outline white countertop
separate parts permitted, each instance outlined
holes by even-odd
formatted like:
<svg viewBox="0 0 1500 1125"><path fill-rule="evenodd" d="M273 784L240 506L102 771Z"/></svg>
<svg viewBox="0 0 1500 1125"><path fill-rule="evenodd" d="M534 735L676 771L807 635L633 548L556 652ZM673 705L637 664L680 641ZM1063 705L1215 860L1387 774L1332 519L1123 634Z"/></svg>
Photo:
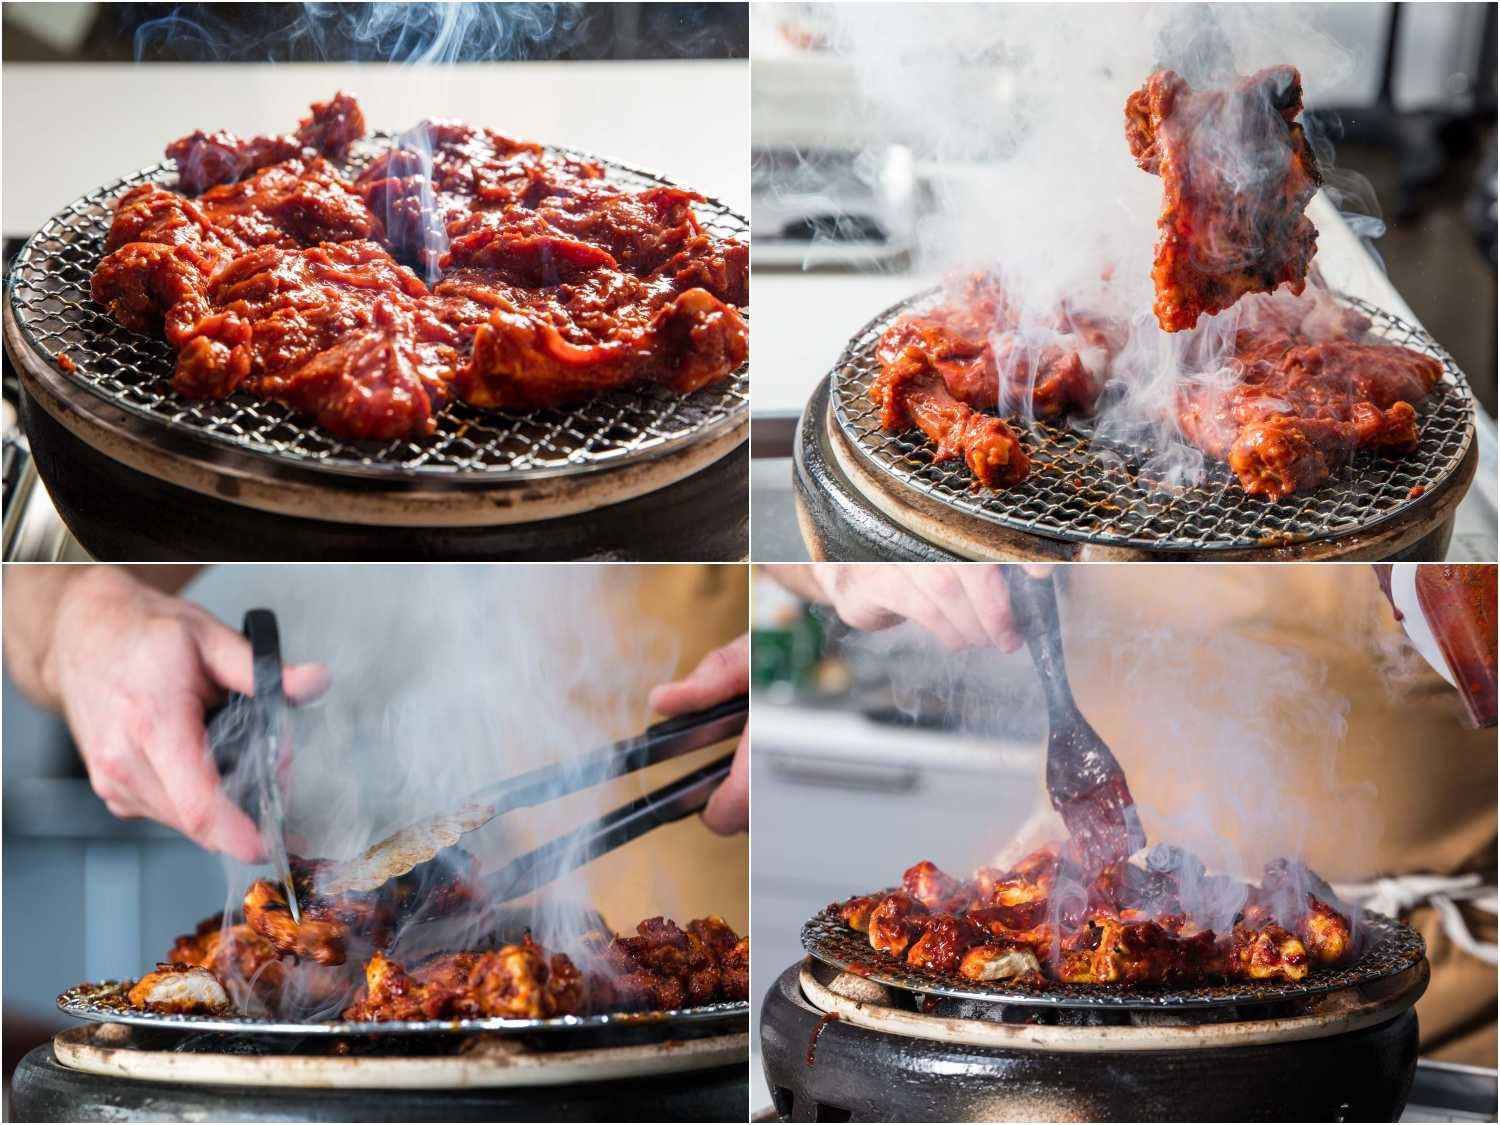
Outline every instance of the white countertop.
<svg viewBox="0 0 1500 1125"><path fill-rule="evenodd" d="M3 199L0 203L0 226L7 235L28 235L69 201L111 180L161 159L166 143L197 128L249 134L291 132L310 104L344 88L358 96L371 128L401 130L428 116L455 117L525 139L569 145L661 173L745 212L749 201L749 67L744 60L642 62L471 63L436 68L380 64L7 64L3 69Z"/></svg>

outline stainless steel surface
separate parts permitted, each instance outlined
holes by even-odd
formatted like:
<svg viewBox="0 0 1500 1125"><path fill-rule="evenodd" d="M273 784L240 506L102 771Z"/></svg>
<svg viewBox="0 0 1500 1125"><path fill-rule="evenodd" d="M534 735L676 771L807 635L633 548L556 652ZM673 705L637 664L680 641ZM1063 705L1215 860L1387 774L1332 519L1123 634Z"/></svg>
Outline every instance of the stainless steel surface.
<svg viewBox="0 0 1500 1125"><path fill-rule="evenodd" d="M844 970L857 965L856 975L890 987L942 997L1029 1006L1126 1009L1192 1009L1295 1001L1400 975L1420 964L1426 955L1422 936L1399 921L1366 911L1361 917L1361 954L1350 964L1333 969L1313 968L1301 982L1239 981L1228 984L1173 988L1118 988L1050 982L1035 988L1004 981L991 984L967 981L954 975L914 966L873 949L864 935L850 929L830 906L805 923L802 933L803 947L816 958Z"/></svg>
<svg viewBox="0 0 1500 1125"><path fill-rule="evenodd" d="M230 1017L160 1014L132 1009L126 996L134 981L108 981L78 985L58 996L57 1005L64 1013L85 1020L123 1024L166 1031L290 1037L323 1036L357 1037L405 1035L427 1036L484 1033L526 1034L596 1028L682 1023L701 1025L732 1022L749 1017L749 1002L723 1002L684 1009L531 1019L494 1018L416 1021L324 1021L302 1022Z"/></svg>
<svg viewBox="0 0 1500 1125"><path fill-rule="evenodd" d="M1272 504L1246 493L1225 464L1209 461L1204 481L1192 488L1155 488L1139 474L1149 452L1122 448L1095 439L1089 419L1074 419L1065 427L1042 422L1019 432L1028 455L1040 463L1022 484L1008 489L978 489L962 461L934 462L932 445L920 431L887 432L867 391L880 369L874 350L885 329L899 316L934 304L940 290L930 289L883 311L851 340L831 372L831 398L838 425L860 456L878 471L958 513L1031 534L1065 540L1156 550L1199 551L1242 549L1337 537L1369 530L1418 506L1456 470L1474 439L1474 401L1463 374L1439 344L1419 328L1356 297L1340 298L1369 317L1375 336L1437 358L1445 367L1445 379L1418 408L1422 444L1416 454L1391 460L1360 453L1316 491Z"/></svg>
<svg viewBox="0 0 1500 1125"><path fill-rule="evenodd" d="M328 485L406 478L428 490L529 481L598 473L664 456L726 434L746 423L749 397L749 363L723 383L685 396L657 387L609 392L569 409L519 413L479 411L456 402L439 414L437 431L432 436L384 442L349 442L333 437L280 404L239 393L218 401L190 400L178 394L167 384L176 356L165 341L127 331L93 303L88 288L119 193L142 183L176 184L171 166L161 163L109 183L68 205L40 228L15 258L7 287L7 303L26 345L51 369L142 423L141 438L169 434L196 444L203 455L264 477L280 466L311 470ZM548 154L602 162L611 181L634 191L673 182L665 176L554 146ZM703 227L722 237L745 237L748 221L715 199L696 205ZM345 169L353 176L384 147L380 134L357 145ZM57 360L65 353L77 368L68 375Z"/></svg>

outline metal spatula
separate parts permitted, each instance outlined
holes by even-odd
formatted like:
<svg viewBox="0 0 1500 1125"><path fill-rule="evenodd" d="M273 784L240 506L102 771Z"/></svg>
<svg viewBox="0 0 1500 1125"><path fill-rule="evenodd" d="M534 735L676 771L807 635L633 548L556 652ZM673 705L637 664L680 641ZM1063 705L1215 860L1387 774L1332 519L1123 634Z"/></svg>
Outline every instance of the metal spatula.
<svg viewBox="0 0 1500 1125"><path fill-rule="evenodd" d="M563 762L535 769L473 793L459 806L421 819L378 842L356 858L325 870L317 881L317 893L328 896L369 891L435 857L441 851L505 812L541 804L610 779L711 745L741 732L748 717L748 696L740 696L709 708L656 723L642 734Z"/></svg>
<svg viewBox="0 0 1500 1125"><path fill-rule="evenodd" d="M1145 835L1123 772L1117 760L1077 707L1068 680L1062 643L1055 586L1052 578L1031 579L1018 567L1005 567L1012 613L1025 638L1046 692L1049 720L1046 769L1047 794L1069 831L1074 858L1087 869L1096 871L1129 856L1145 845Z"/></svg>

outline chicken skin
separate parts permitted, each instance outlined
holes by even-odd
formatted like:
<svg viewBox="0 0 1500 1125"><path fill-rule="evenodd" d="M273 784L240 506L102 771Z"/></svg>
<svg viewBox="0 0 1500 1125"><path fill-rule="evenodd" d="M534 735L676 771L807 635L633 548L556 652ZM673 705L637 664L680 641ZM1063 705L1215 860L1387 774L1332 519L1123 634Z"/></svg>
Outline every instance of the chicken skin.
<svg viewBox="0 0 1500 1125"><path fill-rule="evenodd" d="M1241 80L1233 88L1197 91L1170 69L1157 72L1126 101L1126 139L1139 167L1163 180L1163 198L1153 270L1156 318L1164 332L1192 329L1202 315L1224 311L1247 293L1271 291L1284 284L1294 293L1302 292L1318 234L1303 212L1321 183L1319 168L1298 118L1302 108L1302 84L1296 68L1278 65Z"/></svg>

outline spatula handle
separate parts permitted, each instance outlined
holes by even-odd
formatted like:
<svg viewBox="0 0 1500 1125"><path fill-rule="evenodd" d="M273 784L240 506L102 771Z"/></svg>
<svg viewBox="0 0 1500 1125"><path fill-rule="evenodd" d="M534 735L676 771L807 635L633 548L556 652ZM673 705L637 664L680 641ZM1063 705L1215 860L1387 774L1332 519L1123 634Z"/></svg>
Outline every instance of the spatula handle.
<svg viewBox="0 0 1500 1125"><path fill-rule="evenodd" d="M1068 680L1061 634L1055 584L1052 577L1030 578L1019 566L1005 566L1004 571L1009 591L1012 616L1025 639L1048 696L1049 710L1077 711Z"/></svg>

